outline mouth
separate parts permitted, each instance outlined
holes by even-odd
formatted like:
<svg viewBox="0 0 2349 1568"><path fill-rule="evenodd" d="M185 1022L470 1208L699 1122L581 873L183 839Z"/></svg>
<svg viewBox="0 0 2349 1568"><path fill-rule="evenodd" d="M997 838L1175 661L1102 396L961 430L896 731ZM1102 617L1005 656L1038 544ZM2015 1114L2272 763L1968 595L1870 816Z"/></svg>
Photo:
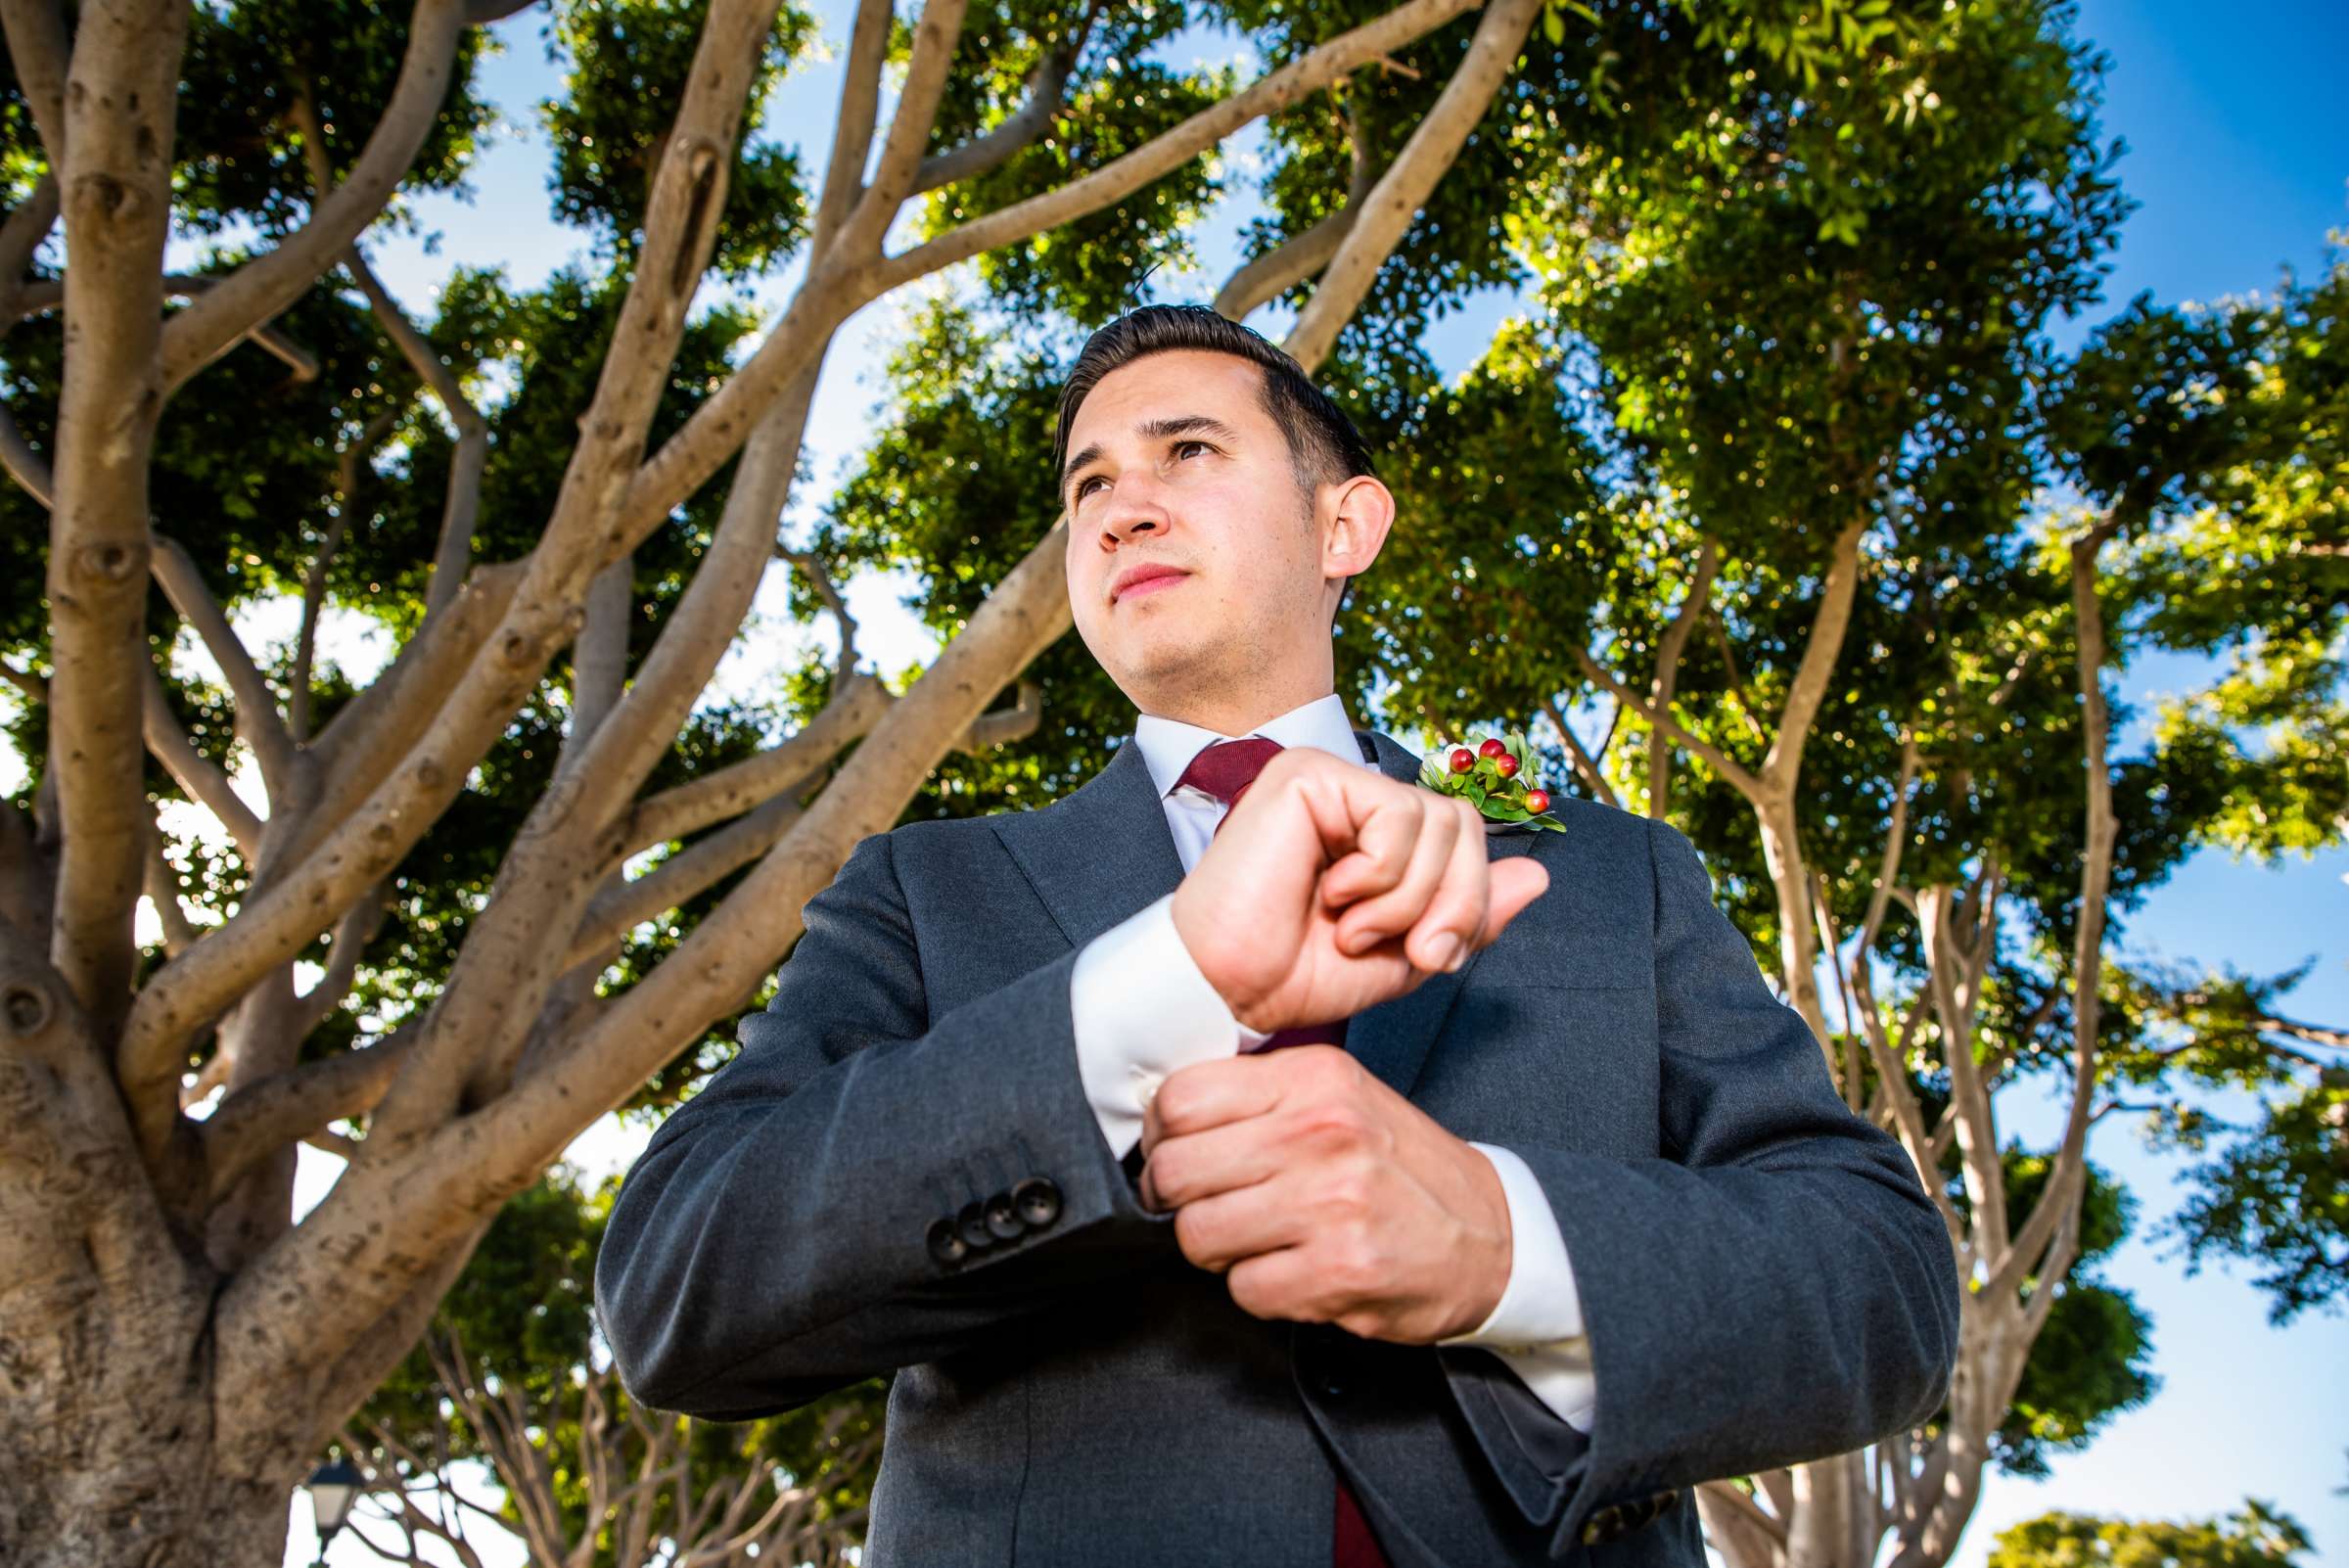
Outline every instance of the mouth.
<svg viewBox="0 0 2349 1568"><path fill-rule="evenodd" d="M1113 587L1111 598L1113 605L1124 600L1166 590L1186 579L1189 574L1169 568L1139 568Z"/></svg>

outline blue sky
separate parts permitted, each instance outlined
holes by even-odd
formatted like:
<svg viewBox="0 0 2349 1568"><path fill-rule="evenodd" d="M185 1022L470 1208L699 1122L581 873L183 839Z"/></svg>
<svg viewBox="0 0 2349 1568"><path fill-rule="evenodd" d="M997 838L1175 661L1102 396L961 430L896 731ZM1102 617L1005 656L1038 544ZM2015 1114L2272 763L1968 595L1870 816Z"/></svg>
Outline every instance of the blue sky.
<svg viewBox="0 0 2349 1568"><path fill-rule="evenodd" d="M2142 207L2129 222L2104 306L2068 331L2072 337L2144 289L2168 302L2271 289L2285 263L2311 274L2322 265L2326 232L2349 225L2349 116L2339 113L2341 71L2349 62L2349 7L2313 3L2189 7L2175 0L2090 0L2078 28L2113 57L2102 122L2130 144L2121 179ZM2161 1391L2141 1410L2119 1417L2086 1453L2056 1459L2051 1480L2031 1486L1993 1475L1956 1562L1979 1568L1997 1529L2051 1508L2175 1518L2222 1513L2255 1494L2294 1512L2318 1541L2313 1561L2349 1568L2349 1321L2315 1316L2282 1331L2266 1325L2263 1300L2240 1276L2215 1267L2192 1279L2142 1234L2174 1207L2174 1166L2148 1157L2118 1116L2095 1131L2093 1157L2128 1180L2142 1200L2139 1232L2105 1268L2153 1317ZM2128 925L2121 947L2269 972L2312 956L2319 965L2289 1001L2299 1016L2349 1021L2349 852L2266 867L2198 854ZM441 235L437 254L396 236L369 242L390 284L420 312L430 313L429 289L457 261L505 265L516 284L530 285L583 243L548 217L545 142L530 105L555 87L528 14L496 29L513 47L487 68L485 86L509 121L474 175L474 203L427 202L419 215ZM850 322L831 353L809 433L814 483L794 498L789 517L806 520L869 430L881 357L903 304L884 300ZM791 77L770 109L770 135L802 149L805 167L821 170L848 34L841 5L818 5L834 59ZM1230 201L1199 232L1202 273L1152 277L1159 299L1205 299L1230 263L1233 235L1249 211L1247 161L1262 142L1251 131L1228 143ZM929 646L895 601L903 584L872 578L851 589L870 649L890 668ZM1517 300L1492 294L1437 324L1429 346L1449 372L1464 366ZM756 618L719 680L753 688L779 661L784 628ZM2007 1134L2043 1146L2052 1138L2058 1110L2018 1093L2003 1103ZM2124 692L2142 701L2194 679L2196 667L2170 659L2126 672ZM1247 57L1236 39L1187 35L1166 53L1177 64ZM298 1507L289 1561L308 1561L307 1505ZM797 267L756 291L772 305L797 282ZM757 617L779 608L780 580L762 588ZM1280 321L1261 312L1250 323L1277 340ZM335 1562L373 1560L345 1541Z"/></svg>

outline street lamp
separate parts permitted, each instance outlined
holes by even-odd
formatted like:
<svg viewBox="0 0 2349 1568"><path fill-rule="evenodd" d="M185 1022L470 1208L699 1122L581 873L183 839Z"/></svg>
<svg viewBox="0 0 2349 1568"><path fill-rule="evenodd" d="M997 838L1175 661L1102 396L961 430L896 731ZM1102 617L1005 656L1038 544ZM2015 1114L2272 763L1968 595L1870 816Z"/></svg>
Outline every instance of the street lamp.
<svg viewBox="0 0 2349 1568"><path fill-rule="evenodd" d="M346 1458L339 1457L315 1469L304 1484L312 1499L319 1545L319 1561L323 1564L328 1544L345 1522L355 1497L363 1487L365 1478Z"/></svg>

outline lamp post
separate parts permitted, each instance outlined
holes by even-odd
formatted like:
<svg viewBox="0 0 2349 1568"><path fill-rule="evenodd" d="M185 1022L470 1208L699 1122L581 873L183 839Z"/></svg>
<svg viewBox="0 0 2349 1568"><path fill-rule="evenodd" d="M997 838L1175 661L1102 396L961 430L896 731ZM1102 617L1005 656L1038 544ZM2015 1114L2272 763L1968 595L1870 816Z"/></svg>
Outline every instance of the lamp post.
<svg viewBox="0 0 2349 1568"><path fill-rule="evenodd" d="M339 1457L315 1469L304 1484L312 1499L319 1545L319 1563L323 1565L328 1545L346 1520L353 1501L364 1485L365 1478L346 1458Z"/></svg>

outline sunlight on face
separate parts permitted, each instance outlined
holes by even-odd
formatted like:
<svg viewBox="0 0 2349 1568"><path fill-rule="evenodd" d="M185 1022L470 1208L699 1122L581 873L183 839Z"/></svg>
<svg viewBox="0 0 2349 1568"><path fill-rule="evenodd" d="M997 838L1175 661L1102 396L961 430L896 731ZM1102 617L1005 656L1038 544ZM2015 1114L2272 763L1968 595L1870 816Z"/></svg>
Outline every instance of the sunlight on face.
<svg viewBox="0 0 2349 1568"><path fill-rule="evenodd" d="M1143 711L1165 712L1188 693L1293 684L1303 667L1329 659L1319 527L1311 499L1299 492L1285 438L1262 405L1260 368L1239 356L1203 350L1169 350L1147 355L1105 376L1082 403L1071 429L1061 497L1071 522L1065 564L1074 619L1087 649ZM1127 582L1137 567L1166 571L1158 580Z"/></svg>

